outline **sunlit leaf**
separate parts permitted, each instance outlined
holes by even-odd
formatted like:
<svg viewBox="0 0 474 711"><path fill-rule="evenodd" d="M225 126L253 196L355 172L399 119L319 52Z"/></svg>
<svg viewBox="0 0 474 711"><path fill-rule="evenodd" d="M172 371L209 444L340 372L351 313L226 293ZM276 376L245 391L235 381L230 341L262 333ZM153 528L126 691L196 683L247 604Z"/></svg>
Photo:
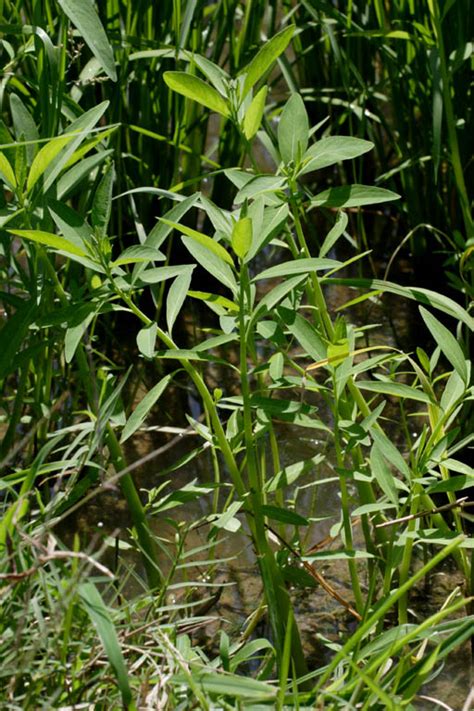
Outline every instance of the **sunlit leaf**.
<svg viewBox="0 0 474 711"><path fill-rule="evenodd" d="M253 227L251 218L247 217L243 217L235 223L232 233L232 247L235 253L240 259L244 259L250 248L252 243Z"/></svg>
<svg viewBox="0 0 474 711"><path fill-rule="evenodd" d="M122 443L135 433L137 429L141 426L152 408L166 389L172 377L172 374L168 374L159 381L142 399L138 404L128 419L121 436L120 442Z"/></svg>
<svg viewBox="0 0 474 711"><path fill-rule="evenodd" d="M94 55L99 61L109 78L116 82L117 77L112 47L107 37L106 33L97 13L92 0L58 0L60 6L64 12L79 31L88 46Z"/></svg>
<svg viewBox="0 0 474 711"><path fill-rule="evenodd" d="M431 333L435 341L443 353L455 369L463 381L468 384L468 371L465 357L461 347L456 339L450 331L437 319L428 311L422 307L419 307L421 315L427 327Z"/></svg>
<svg viewBox="0 0 474 711"><path fill-rule="evenodd" d="M95 585L91 582L87 582L78 584L78 592L84 607L91 619L101 640L111 666L116 676L122 697L123 704L127 709L132 701L132 692L129 683L127 671L116 631L111 615Z"/></svg>
<svg viewBox="0 0 474 711"><path fill-rule="evenodd" d="M218 91L199 78L186 72L170 71L166 71L163 76L165 81L169 88L197 102L203 106L226 117L229 116L229 108L227 103Z"/></svg>
<svg viewBox="0 0 474 711"><path fill-rule="evenodd" d="M320 193L311 199L311 207L345 208L356 207L367 205L376 204L400 199L400 195L386 189L372 186L356 185L346 185L331 188Z"/></svg>
<svg viewBox="0 0 474 711"><path fill-rule="evenodd" d="M51 248L71 254L85 257L88 253L86 251L75 244L64 238L54 234L39 230L9 230L9 232L19 237L30 240Z"/></svg>
<svg viewBox="0 0 474 711"><path fill-rule="evenodd" d="M263 76L280 55L282 54L290 42L294 32L294 26L290 25L278 33L263 45L251 61L240 72L245 75L242 97L243 100L250 90Z"/></svg>
<svg viewBox="0 0 474 711"><path fill-rule="evenodd" d="M166 315L168 331L170 335L171 335L174 324L184 302L190 285L194 264L181 274L177 276L170 288L167 296Z"/></svg>
<svg viewBox="0 0 474 711"><path fill-rule="evenodd" d="M155 348L157 329L157 324L154 323L149 326L141 329L138 333L136 339L139 351L147 358L152 358L155 352Z"/></svg>
<svg viewBox="0 0 474 711"><path fill-rule="evenodd" d="M282 112L278 126L278 145L282 159L285 164L292 162L297 165L305 153L309 138L309 124L307 112L302 98L299 93L294 93L287 102Z"/></svg>
<svg viewBox="0 0 474 711"><path fill-rule="evenodd" d="M265 104L268 88L265 84L257 93L253 98L252 101L245 114L243 125L243 131L246 138L250 141L256 134L260 127L265 107Z"/></svg>
<svg viewBox="0 0 474 711"><path fill-rule="evenodd" d="M213 239L193 229L179 223L174 223L162 217L160 221L164 223L192 239L213 253L220 259L232 266L233 266L233 259L223 246Z"/></svg>
<svg viewBox="0 0 474 711"><path fill-rule="evenodd" d="M341 161L355 158L371 150L375 146L372 142L353 137L343 136L329 136L318 141L309 148L304 156L304 163L302 169L298 172L301 175L330 166Z"/></svg>

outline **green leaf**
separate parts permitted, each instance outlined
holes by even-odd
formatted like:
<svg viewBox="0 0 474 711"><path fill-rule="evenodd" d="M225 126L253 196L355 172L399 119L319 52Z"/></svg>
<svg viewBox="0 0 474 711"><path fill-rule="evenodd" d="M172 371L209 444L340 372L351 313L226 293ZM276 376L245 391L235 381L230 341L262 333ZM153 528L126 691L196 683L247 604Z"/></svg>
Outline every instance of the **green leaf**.
<svg viewBox="0 0 474 711"><path fill-rule="evenodd" d="M348 223L348 217L346 213L342 211L338 211L335 223L327 235L320 249L319 255L320 259L326 256L340 237L344 232Z"/></svg>
<svg viewBox="0 0 474 711"><path fill-rule="evenodd" d="M391 502L398 505L398 492L394 482L394 477L387 464L377 443L375 442L372 447L370 457L370 464L371 470L381 489Z"/></svg>
<svg viewBox="0 0 474 711"><path fill-rule="evenodd" d="M305 280L305 275L297 275L279 284L268 292L265 295L257 305L252 315L252 319L256 319L261 313L269 312L291 292L299 286Z"/></svg>
<svg viewBox="0 0 474 711"><path fill-rule="evenodd" d="M236 255L243 260L249 251L252 244L253 230L252 221L250 217L243 217L235 223L232 233L232 247Z"/></svg>
<svg viewBox="0 0 474 711"><path fill-rule="evenodd" d="M132 436L145 420L149 412L166 389L173 375L174 374L168 374L159 381L143 398L129 417L122 433L120 441L122 443Z"/></svg>
<svg viewBox="0 0 474 711"><path fill-rule="evenodd" d="M139 274L139 280L145 283L153 284L161 282L179 275L185 272L188 267L185 265L178 265L176 266L151 268L144 271Z"/></svg>
<svg viewBox="0 0 474 711"><path fill-rule="evenodd" d="M230 77L222 68L205 57L193 52L187 52L190 61L194 63L219 92L223 97L227 97L227 88Z"/></svg>
<svg viewBox="0 0 474 711"><path fill-rule="evenodd" d="M427 494L433 493L448 492L450 491L459 492L467 488L471 488L474 483L474 474L472 468L470 468L470 472L463 475L454 476L450 476L449 479L440 481L430 486L427 490ZM445 461L443 461L443 466L445 466Z"/></svg>
<svg viewBox="0 0 474 711"><path fill-rule="evenodd" d="M89 305L87 310L89 311L84 319L82 319L80 323L71 326L66 330L64 349L66 363L71 363L77 348L87 328L94 317L97 306L93 304Z"/></svg>
<svg viewBox="0 0 474 711"><path fill-rule="evenodd" d="M171 225L177 223L196 202L199 196L198 194L193 194L182 201L169 210L165 215L168 221L167 225L163 222L163 218L159 219L148 235L145 244L150 247L159 248L173 228Z"/></svg>
<svg viewBox="0 0 474 711"><path fill-rule="evenodd" d="M113 149L107 149L83 159L64 173L57 182L57 195L59 200L63 200L69 197L70 194L79 187L82 182L86 184L93 180L95 173L95 169L99 167L106 159L114 153Z"/></svg>
<svg viewBox="0 0 474 711"><path fill-rule="evenodd" d="M328 345L327 354L327 359L329 360L329 364L334 368L342 364L350 354L349 340L346 338L336 343L332 343Z"/></svg>
<svg viewBox="0 0 474 711"><path fill-rule="evenodd" d="M402 455L393 443L381 429L376 429L374 426L371 430L371 434L380 451L387 460L389 462L409 481L411 477L410 470Z"/></svg>
<svg viewBox="0 0 474 711"><path fill-rule="evenodd" d="M132 701L132 692L130 688L126 667L115 628L110 613L97 589L92 582L78 584L78 592L82 603L85 609L92 621L98 633L103 645L110 664L116 676L124 706L128 708Z"/></svg>
<svg viewBox="0 0 474 711"><path fill-rule="evenodd" d="M268 89L268 85L264 85L253 98L252 101L245 114L243 125L243 133L249 142L255 135L260 127L265 107L265 103Z"/></svg>
<svg viewBox="0 0 474 711"><path fill-rule="evenodd" d="M107 167L103 176L95 193L92 206L91 217L92 225L100 237L106 236L107 229L111 214L112 202L112 193L114 177L114 167L112 162Z"/></svg>
<svg viewBox="0 0 474 711"><path fill-rule="evenodd" d="M17 146L15 158L15 175L17 184L22 192L23 190L26 180L27 170L27 159L26 146L22 142L24 139L24 134L22 134L19 145Z"/></svg>
<svg viewBox="0 0 474 711"><path fill-rule="evenodd" d="M134 263L147 263L166 260L166 256L159 250L143 245L135 245L125 249L117 259L110 264L114 267ZM149 273L145 271L139 276L142 280L143 275ZM148 271L153 271L152 269Z"/></svg>
<svg viewBox="0 0 474 711"><path fill-rule="evenodd" d="M324 460L326 456L319 454L312 458L312 459L299 461L286 467L273 476L265 485L265 491L269 493L291 485L301 476L305 474Z"/></svg>
<svg viewBox="0 0 474 711"><path fill-rule="evenodd" d="M280 352L275 352L270 358L268 362L269 364L269 374L273 381L277 381L281 378L283 374L284 364L284 355Z"/></svg>
<svg viewBox="0 0 474 711"><path fill-rule="evenodd" d="M77 28L82 36L85 42L102 66L105 72L112 81L117 81L117 76L112 47L93 4L92 0L58 0L60 6L66 15Z"/></svg>
<svg viewBox="0 0 474 711"><path fill-rule="evenodd" d="M260 639L255 639L247 643L236 653L232 656L230 662L231 666L231 670L235 670L240 664L248 660L263 650L273 650L273 646L270 641L264 638L258 638Z"/></svg>
<svg viewBox="0 0 474 711"><path fill-rule="evenodd" d="M183 236L182 239L183 243L194 258L200 265L214 277L224 284L235 294L237 293L237 286L232 269L227 262L223 261L219 256L215 254L214 250L210 250L199 241ZM209 238L206 238L217 246L221 246Z"/></svg>
<svg viewBox="0 0 474 711"><path fill-rule="evenodd" d="M311 201L311 207L318 207L322 206L330 208L342 208L357 207L365 205L376 204L400 199L400 195L386 189L372 186L356 185L350 185L334 187L324 191L315 196Z"/></svg>
<svg viewBox="0 0 474 711"><path fill-rule="evenodd" d="M185 72L168 71L163 74L165 82L169 88L178 93L197 102L205 107L226 117L230 115L228 104L220 94L216 90L201 79Z"/></svg>
<svg viewBox="0 0 474 711"><path fill-rule="evenodd" d="M279 521L282 523L287 523L293 526L309 526L309 520L289 509L283 509L278 506L272 506L265 504L260 508L263 515L275 521Z"/></svg>
<svg viewBox="0 0 474 711"><path fill-rule="evenodd" d="M236 675L228 673L227 674L215 672L203 672L199 669L191 669L193 683L201 687L206 693L237 698L241 697L256 700L268 700L276 697L276 688L265 682L257 680L247 676ZM184 674L179 674L171 677L171 683L180 686L189 686L189 678Z"/></svg>
<svg viewBox="0 0 474 711"><path fill-rule="evenodd" d="M230 531L231 532L235 532L241 528L241 521L235 517L236 514L241 508L244 502L240 501L235 502L232 502L222 514L216 516L212 514L209 518L209 523L218 528Z"/></svg>
<svg viewBox="0 0 474 711"><path fill-rule="evenodd" d="M193 229L181 224L172 222L164 218L160 218L162 222L194 240L213 253L220 259L232 266L233 266L233 262L232 258L225 248L213 239Z"/></svg>
<svg viewBox="0 0 474 711"><path fill-rule="evenodd" d="M91 243L92 235L92 230L83 217L66 204L55 200L49 199L47 203L49 211L58 229L68 241L75 244L78 248L87 252L87 245Z"/></svg>
<svg viewBox="0 0 474 711"><path fill-rule="evenodd" d="M32 142L39 141L39 133L35 122L32 116L21 100L16 94L10 93L10 107L17 140L20 140L20 136L23 135L25 140L31 143L25 147L29 166L31 164L37 151L37 146Z"/></svg>
<svg viewBox="0 0 474 711"><path fill-rule="evenodd" d="M34 159L29 172L26 189L29 193L36 183L63 148L74 138L74 134L68 134L54 138L42 147Z"/></svg>
<svg viewBox="0 0 474 711"><path fill-rule="evenodd" d="M223 296L209 292L195 291L188 291L188 296L207 302L211 310L215 306L215 310L219 315L224 314L228 311L238 312L239 308L237 304Z"/></svg>
<svg viewBox="0 0 474 711"><path fill-rule="evenodd" d="M157 329L157 323L152 323L151 325L140 330L137 335L136 340L139 351L147 358L152 358L155 352L155 348Z"/></svg>
<svg viewBox="0 0 474 711"><path fill-rule="evenodd" d="M285 277L298 274L308 274L319 271L332 269L342 265L337 260L321 258L304 258L282 263L267 269L254 277L252 281L258 281L262 279L272 279L278 277Z"/></svg>
<svg viewBox="0 0 474 711"><path fill-rule="evenodd" d="M384 394L397 397L404 399L410 399L422 402L428 404L432 404L431 400L427 394L422 391L401 383L378 381L357 381L357 387L363 390Z"/></svg>
<svg viewBox="0 0 474 711"><path fill-rule="evenodd" d="M194 264L177 277L171 286L168 293L167 299L166 314L168 331L171 336L173 327L173 326L184 302L191 282L192 272L194 268Z"/></svg>
<svg viewBox="0 0 474 711"><path fill-rule="evenodd" d="M294 93L286 103L281 115L278 127L278 145L283 162L287 165L292 161L296 166L300 163L308 145L309 135L309 126L308 117L305 106L300 94Z"/></svg>
<svg viewBox="0 0 474 711"><path fill-rule="evenodd" d="M11 190L15 189L17 185L14 171L10 163L6 157L3 152L0 152L0 177L8 186Z"/></svg>
<svg viewBox="0 0 474 711"><path fill-rule="evenodd" d="M286 223L289 212L289 205L285 203L278 207L268 207L264 208L263 221L259 230L254 230L252 246L247 256L247 261L253 258L269 242L278 235ZM254 201L250 207L252 208L257 201Z"/></svg>
<svg viewBox="0 0 474 711"><path fill-rule="evenodd" d="M258 194L272 193L283 188L287 182L287 178L270 175L247 175L247 179L235 197L234 202L238 205L249 199L253 200ZM235 177L236 173L233 174Z"/></svg>
<svg viewBox="0 0 474 711"><path fill-rule="evenodd" d="M22 238L27 239L66 253L79 256L87 256L87 252L75 244L64 238L54 234L38 230L9 230L9 232Z"/></svg>
<svg viewBox="0 0 474 711"><path fill-rule="evenodd" d="M375 146L372 142L353 137L341 136L333 136L324 138L312 145L305 153L303 166L299 173L301 175L336 164L341 161L355 158L371 150Z"/></svg>
<svg viewBox="0 0 474 711"><path fill-rule="evenodd" d="M428 311L422 307L419 307L421 315L427 327L431 333L436 343L463 381L467 386L469 376L465 357L461 347L456 339L448 329L441 323Z"/></svg>
<svg viewBox="0 0 474 711"><path fill-rule="evenodd" d="M271 39L264 44L247 66L242 69L240 73L245 75L243 89L241 99L243 100L252 87L258 82L280 55L284 52L290 41L294 32L294 26L291 25L278 33Z"/></svg>
<svg viewBox="0 0 474 711"><path fill-rule="evenodd" d="M327 349L319 334L313 326L302 316L296 312L281 306L277 312L284 322L289 331L296 339L310 357L316 362L325 359L327 354Z"/></svg>
<svg viewBox="0 0 474 711"><path fill-rule="evenodd" d="M76 119L69 125L67 134L64 134L64 138L71 136L71 139L64 148L50 163L46 171L46 175L43 188L45 192L49 189L63 169L67 167L70 159L78 147L87 137L89 133L101 119L109 104L109 101L104 101L86 112Z"/></svg>

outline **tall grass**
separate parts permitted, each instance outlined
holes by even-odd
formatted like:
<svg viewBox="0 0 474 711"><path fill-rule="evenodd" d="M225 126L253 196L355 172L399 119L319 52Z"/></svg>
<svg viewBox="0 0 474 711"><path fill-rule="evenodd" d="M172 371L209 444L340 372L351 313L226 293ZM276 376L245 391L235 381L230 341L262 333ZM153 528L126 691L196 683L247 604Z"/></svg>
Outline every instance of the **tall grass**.
<svg viewBox="0 0 474 711"><path fill-rule="evenodd" d="M472 298L472 270L467 260L473 232L470 186L472 143L471 139L472 105L470 98L470 50L469 21L473 19L470 3L396 2L387 7L376 0L363 4L318 1L313 3L303 1L299 7L302 31L298 38L303 55L313 59L296 63L295 74L301 69L301 84L306 94L314 103L316 117L324 117L329 110L333 124L349 127L351 134L369 138L375 143L379 165L378 184L395 185L404 197L403 211L407 230L423 225L412 237L410 244L417 263L422 263L426 253L435 249L449 266L449 279L455 288Z"/></svg>

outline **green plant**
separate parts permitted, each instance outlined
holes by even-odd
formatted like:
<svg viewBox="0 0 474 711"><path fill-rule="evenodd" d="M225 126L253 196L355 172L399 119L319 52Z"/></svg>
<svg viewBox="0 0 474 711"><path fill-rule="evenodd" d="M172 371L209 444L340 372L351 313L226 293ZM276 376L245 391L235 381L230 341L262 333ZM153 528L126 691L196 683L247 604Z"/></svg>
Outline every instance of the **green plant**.
<svg viewBox="0 0 474 711"><path fill-rule="evenodd" d="M279 708L326 703L331 708L408 706L433 669L471 634L472 618L450 619L471 602L470 540L463 536L461 491L472 484L472 473L455 454L473 438L460 438L457 423L463 406L472 399L471 370L459 341L432 311L440 312L470 335L473 317L449 298L426 289L400 286L385 280L353 278L342 273L366 255L357 252L340 262L333 253L348 236L348 211L396 199L399 195L372 185L342 184L312 194L307 177L367 155L374 144L359 137L320 135L321 125L311 128L303 98L295 91L281 109L266 104L267 87L257 88L278 59L288 80L293 75L283 54L291 39L301 40L290 25L249 57L245 42L254 42L262 16L248 3L227 73L207 58L183 49L197 6L191 5L181 28L180 5L175 2L172 27L176 43L130 59L115 23L125 8L130 33L143 21L152 34L155 9L134 17L129 4L107 4L101 23L91 6L82 20L66 0L61 5L112 80L117 72L104 28L120 44L121 72L133 61L168 61L176 54L189 71L164 74L169 88L187 99L172 117L180 126L184 110L193 161L200 155L191 126L209 111L222 115L224 140L237 164L218 177L222 200L137 184L127 172L123 194L124 152L111 161L112 142L123 140L122 126L103 125L106 102L68 119L73 104L57 88L66 80L64 45L52 95L37 94L48 122L38 125L18 94L10 92L13 136L5 126L0 168L6 197L2 218L3 269L8 320L2 331L7 347L0 359L7 422L1 462L15 465L2 479L4 517L0 529L2 577L13 596L4 617L6 673L13 674L8 701L29 704L35 696L47 704L74 704L98 691L133 709L150 686L168 695L170 705L197 703L203 708L260 702ZM185 605L165 605L170 590L206 587L185 572L204 550L213 587L220 533L240 530L248 535L255 551L264 595L242 641L233 641L222 631L218 651L193 647L184 630L201 602L184 593ZM172 471L210 451L208 481L191 481L174 490L167 479L150 490L142 503L123 449L176 381L198 396L203 413L186 414L201 443L172 464ZM146 577L143 596L126 601L128 592L102 578L87 580L92 566L111 577L90 554L58 544L51 532L102 491L101 481L110 489L118 482L131 515L131 547L140 554ZM289 583L304 588L316 581L360 623L355 633L339 645L327 667L307 670ZM382 299L389 293L415 300L437 346L431 356L419 348L415 356L370 338L374 324L359 325L351 308ZM297 495L302 476L310 476L325 457L340 490L340 517L331 529L332 550L307 549L314 511L303 509ZM451 555L465 579L465 598L458 589L430 619L414 624L410 616L410 595L441 561ZM331 452L283 466L278 440L280 423L323 433ZM140 363L131 374L101 344L102 328L126 318L134 319ZM176 327L189 298L211 309L214 319L209 338L185 339ZM319 572L321 560L343 559L351 583L352 599L346 601ZM138 190L173 202L150 230L134 202ZM118 206L129 200L137 235L132 240L115 228L114 191L119 187ZM147 363L160 376L132 410L126 380L139 383ZM213 495L206 517L188 526L179 505ZM325 239L311 239L311 221L315 210L335 217ZM327 290L338 283L355 290L353 297L333 314ZM101 641L114 681L106 678L103 667L83 663ZM212 366L230 370L240 394L212 382ZM247 640L263 614L270 620L272 640ZM38 77L45 85L49 43L40 32ZM15 671L9 640L20 630L26 651ZM262 654L255 678L242 682L239 665ZM260 171L256 142L263 144L275 163L274 172ZM67 18L54 19L47 2L48 31L67 35ZM187 550L188 534L199 528L208 534L204 546ZM172 526L174 540L153 534L154 519ZM416 559L432 546L441 549L416 570ZM432 498L445 493L452 524ZM199 267L213 279L204 291L195 278ZM188 258L182 261L171 247L177 233ZM68 668L72 647L80 648L78 667ZM275 135L268 120L275 109L280 117ZM221 348L232 348L234 361L222 357ZM389 423L397 417L399 426L395 441ZM16 92L29 84L21 73ZM13 58L25 69L30 57ZM69 393L59 394L69 377ZM53 646L62 637L59 657ZM34 615L42 634L34 633ZM270 249L273 264L264 263Z"/></svg>

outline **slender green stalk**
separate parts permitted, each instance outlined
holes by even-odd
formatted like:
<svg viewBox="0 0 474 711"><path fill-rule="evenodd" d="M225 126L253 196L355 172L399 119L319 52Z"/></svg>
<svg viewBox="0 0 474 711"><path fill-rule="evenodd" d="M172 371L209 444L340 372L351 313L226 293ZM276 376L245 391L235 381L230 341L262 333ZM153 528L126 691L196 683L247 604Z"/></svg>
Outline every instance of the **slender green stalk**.
<svg viewBox="0 0 474 711"><path fill-rule="evenodd" d="M345 545L349 555L354 554L355 551L353 543L351 514L349 506L349 497L346 479L342 473L338 472L341 497L341 504ZM363 612L364 604L359 579L356 560L349 557L348 564L357 612ZM339 425L339 414L338 410L339 406L337 398L334 404L334 440L337 465L339 470L344 469L344 458L341 445ZM333 389L335 394L337 391L335 379L337 375L333 374Z"/></svg>
<svg viewBox="0 0 474 711"><path fill-rule="evenodd" d="M413 574L409 580L408 580L379 605L376 610L356 631L345 644L341 650L336 654L317 684L316 691L320 690L323 686L330 678L336 668L351 652L360 642L386 614L394 604L408 592L417 582L421 580L434 568L447 557L455 551L465 538L463 536L459 536L435 555L429 562ZM336 690L340 685L342 681L335 681L328 690Z"/></svg>

